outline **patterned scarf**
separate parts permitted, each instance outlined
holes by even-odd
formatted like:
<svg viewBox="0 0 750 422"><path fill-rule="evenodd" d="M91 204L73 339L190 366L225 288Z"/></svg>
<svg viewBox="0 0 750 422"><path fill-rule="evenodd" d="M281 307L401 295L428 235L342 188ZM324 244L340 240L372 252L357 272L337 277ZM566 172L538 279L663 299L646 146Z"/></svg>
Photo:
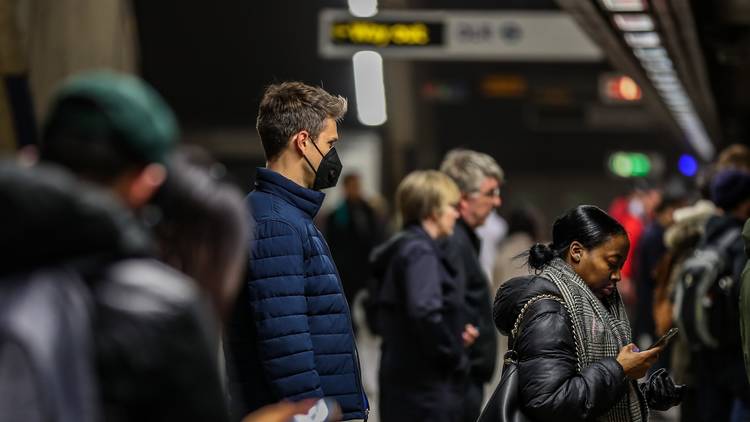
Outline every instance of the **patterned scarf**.
<svg viewBox="0 0 750 422"><path fill-rule="evenodd" d="M621 348L631 342L631 330L623 303L617 289L603 301L598 299L580 276L562 259L556 258L542 270L541 276L551 280L558 288L571 313L573 332L579 353L579 360L582 368L608 357L616 358ZM634 382L629 382L627 394L608 412L597 420L611 422L641 422L647 420L648 413L643 414L642 409L647 409L644 399Z"/></svg>

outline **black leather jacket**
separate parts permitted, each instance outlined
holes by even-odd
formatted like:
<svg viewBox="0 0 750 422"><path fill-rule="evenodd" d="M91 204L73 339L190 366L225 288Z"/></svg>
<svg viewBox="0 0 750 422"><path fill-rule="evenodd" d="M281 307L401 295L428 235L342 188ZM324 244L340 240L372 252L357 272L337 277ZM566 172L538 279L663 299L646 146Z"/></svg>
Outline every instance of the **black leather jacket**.
<svg viewBox="0 0 750 422"><path fill-rule="evenodd" d="M542 300L531 306L524 316L523 328L517 339L509 338L509 348L513 348L513 340L519 357L519 392L526 414L534 420L576 421L593 420L604 414L618 402L627 391L627 380L620 364L613 358L607 358L592 364L578 373L577 368L575 345L568 316L564 307L555 300ZM560 292L550 280L537 276L528 276L513 279L504 284L497 292L493 311L496 327L504 334L509 335L521 309L528 300L540 294L549 294L560 296Z"/></svg>
<svg viewBox="0 0 750 422"><path fill-rule="evenodd" d="M0 164L0 253L3 259L0 271L0 360L0 420L49 421L162 421L166 420L221 421L227 418L218 375L216 337L211 332L214 326L198 291L191 280L149 257L150 239L130 213L108 194L79 183L65 172L47 168L23 169L7 162Z"/></svg>

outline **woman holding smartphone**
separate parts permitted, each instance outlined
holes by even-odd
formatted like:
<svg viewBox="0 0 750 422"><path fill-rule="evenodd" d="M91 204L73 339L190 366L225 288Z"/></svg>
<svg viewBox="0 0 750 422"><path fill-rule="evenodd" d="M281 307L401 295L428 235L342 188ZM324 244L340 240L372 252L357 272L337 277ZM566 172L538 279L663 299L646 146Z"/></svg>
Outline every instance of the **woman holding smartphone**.
<svg viewBox="0 0 750 422"><path fill-rule="evenodd" d="M630 246L624 227L596 206L583 205L572 209L555 221L553 228L553 242L548 245L535 244L528 252L528 265L537 271L535 275L511 279L497 293L494 308L495 323L502 333L510 333L519 314L529 300L541 295L548 300L537 300L528 306L515 338L510 338L518 359L519 395L523 413L532 420L589 420L634 422L647 420L649 409L665 410L681 401L681 387L675 385L663 370L655 372L646 383L638 385L636 380L644 376L657 358L660 347L640 352L631 341L631 330L624 306L616 286Z"/></svg>

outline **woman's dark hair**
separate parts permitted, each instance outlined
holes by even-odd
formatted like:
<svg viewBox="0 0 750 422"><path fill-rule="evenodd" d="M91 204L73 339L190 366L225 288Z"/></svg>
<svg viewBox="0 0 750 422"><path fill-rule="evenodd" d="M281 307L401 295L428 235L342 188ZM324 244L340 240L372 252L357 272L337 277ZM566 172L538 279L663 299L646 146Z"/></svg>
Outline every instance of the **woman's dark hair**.
<svg viewBox="0 0 750 422"><path fill-rule="evenodd" d="M570 210L555 220L553 227L553 241L550 245L536 244L529 249L528 263L530 267L539 270L545 266L555 258L564 258L566 252L573 241L577 241L587 248L594 248L604 243L614 236L619 235L626 235L626 231L621 224L598 207L590 205L580 205Z"/></svg>

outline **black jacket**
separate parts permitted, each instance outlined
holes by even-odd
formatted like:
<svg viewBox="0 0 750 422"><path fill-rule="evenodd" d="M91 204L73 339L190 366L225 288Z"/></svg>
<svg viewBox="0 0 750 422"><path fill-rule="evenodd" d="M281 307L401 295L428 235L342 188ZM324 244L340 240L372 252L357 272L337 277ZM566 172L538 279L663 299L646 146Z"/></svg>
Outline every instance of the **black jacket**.
<svg viewBox="0 0 750 422"><path fill-rule="evenodd" d="M369 260L369 256L375 246L383 240L381 233L382 227L372 207L364 200L345 200L327 216L325 224L325 237L330 247L333 259L337 266L348 303L353 305L356 294L361 290L366 288L372 273Z"/></svg>
<svg viewBox="0 0 750 422"><path fill-rule="evenodd" d="M465 300L468 322L476 326L480 334L474 344L469 348L470 366L470 375L475 382L485 383L490 381L494 372L497 359L497 336L492 320L492 294L489 289L490 284L478 259L480 240L475 233L463 220L459 219L456 223L453 235L442 242L442 246L453 267L457 269L459 282L465 285Z"/></svg>
<svg viewBox="0 0 750 422"><path fill-rule="evenodd" d="M704 235L698 246L699 247L707 243L714 243L722 236L730 230L734 229L741 233L744 222L733 217L725 215L712 216L707 222ZM728 248L726 259L727 265L732 277L736 281L740 280L742 272L747 261L744 248L744 242L740 234ZM734 285L737 291L735 297L739 297L739 283L737 282Z"/></svg>
<svg viewBox="0 0 750 422"><path fill-rule="evenodd" d="M727 270L733 281L729 291L729 300L725 303L732 308L725 309L723 326L727 333L732 333L722 340L722 345L718 349L698 350L693 351L694 358L702 364L694 367L700 380L709 379L716 383L725 385L738 396L750 401L750 385L743 371L742 341L740 331L740 297L741 277L747 258L744 249L745 244L742 236L738 236L735 240L726 250L725 262L727 266ZM706 244L714 244L730 230L742 230L744 221L723 214L722 216L713 216L707 221L704 235L699 244L698 248Z"/></svg>
<svg viewBox="0 0 750 422"><path fill-rule="evenodd" d="M378 325L383 339L380 372L381 378L416 386L429 386L432 382L450 381L465 372L467 361L461 337L465 323L462 286L456 282L455 271L435 243L420 226L411 226L374 251L372 260L375 274L379 281L377 296L378 316Z"/></svg>
<svg viewBox="0 0 750 422"><path fill-rule="evenodd" d="M614 358L607 358L592 364L578 373L576 365L576 351L568 316L564 307L555 300L542 300L531 306L525 315L521 331L514 347L513 339L509 337L509 348L517 351L519 359L519 394L527 415L535 420L575 421L594 420L612 408L626 393L628 383L621 366ZM549 294L560 296L560 292L552 282L539 276L528 276L511 279L498 290L494 306L494 319L498 329L504 334L509 335L521 309L528 300L540 294Z"/></svg>
<svg viewBox="0 0 750 422"><path fill-rule="evenodd" d="M77 182L65 172L46 168L23 169L9 163L0 163L0 256L4 257L0 271L0 351L0 368L13 370L0 372L0 420L90 421L102 417L109 421L224 420L226 412L215 363L216 352L210 331L214 323L205 314L205 306L192 281L148 257L150 239L135 221L131 214L106 193Z"/></svg>

